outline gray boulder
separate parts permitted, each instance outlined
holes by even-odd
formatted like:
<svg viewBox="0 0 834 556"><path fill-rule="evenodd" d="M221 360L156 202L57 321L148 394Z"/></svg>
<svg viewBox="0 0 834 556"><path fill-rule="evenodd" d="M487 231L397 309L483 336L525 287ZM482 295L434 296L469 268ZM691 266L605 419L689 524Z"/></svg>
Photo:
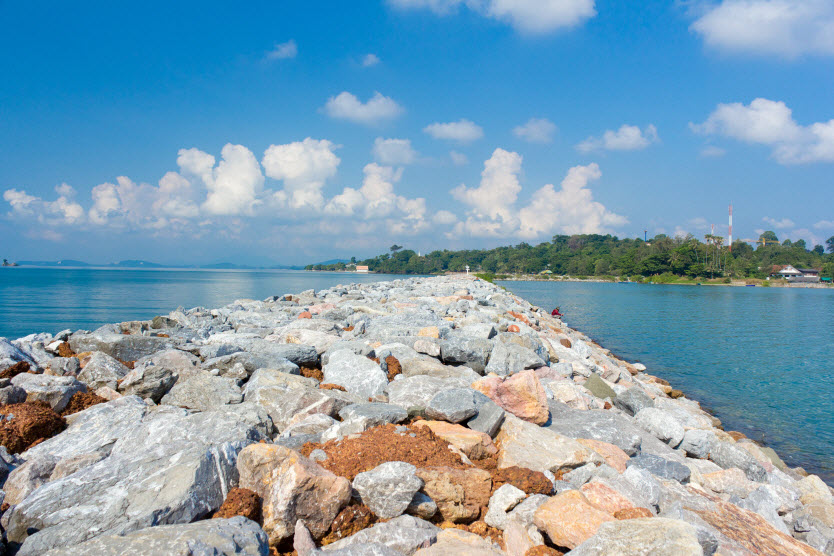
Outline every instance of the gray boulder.
<svg viewBox="0 0 834 556"><path fill-rule="evenodd" d="M46 483L35 490L2 517L9 542L22 543L19 556L42 554L49 549L68 547L101 535L122 535L151 526L191 522L217 509L232 486L237 483L236 457L244 446L268 438L272 426L266 413L246 403L192 415L182 409L165 406L148 411L141 422L115 441L109 456L66 477ZM100 442L102 434L93 426L92 435Z"/></svg>
<svg viewBox="0 0 834 556"><path fill-rule="evenodd" d="M80 364L78 358L74 357L55 357L47 362L47 368L45 372L56 376L72 376L77 377L80 371Z"/></svg>
<svg viewBox="0 0 834 556"><path fill-rule="evenodd" d="M485 368L485 373L494 373L500 376L508 376L526 369L533 369L546 366L547 362L535 352L528 348L513 343L497 342L491 353L488 363Z"/></svg>
<svg viewBox="0 0 834 556"><path fill-rule="evenodd" d="M680 422L667 412L663 410L655 408L646 408L638 412L635 418L635 424L640 427L649 432L661 441L674 448L678 446L683 439L685 431Z"/></svg>
<svg viewBox="0 0 834 556"><path fill-rule="evenodd" d="M483 403L477 406L477 415L473 418L466 422L466 426L470 429L485 433L493 438L498 434L506 416L505 410L496 404L491 400L488 399Z"/></svg>
<svg viewBox="0 0 834 556"><path fill-rule="evenodd" d="M23 373L11 378L11 384L26 391L27 395L26 401L42 401L48 404L57 414L64 410L70 399L77 392L87 392L87 386L72 377L44 375L39 375L28 373Z"/></svg>
<svg viewBox="0 0 834 556"><path fill-rule="evenodd" d="M201 371L178 381L161 399L160 403L202 411L206 411L221 405L240 403L243 399L241 391L234 379L211 375L207 372Z"/></svg>
<svg viewBox="0 0 834 556"><path fill-rule="evenodd" d="M621 394L617 395L614 401L614 405L627 413L631 415L635 415L643 409L654 407L654 402L639 386L633 386Z"/></svg>
<svg viewBox="0 0 834 556"><path fill-rule="evenodd" d="M353 404L342 408L339 412L339 416L345 421L359 417L368 419L370 426L376 426L388 423L399 423L407 419L408 415L407 411L400 407L392 404L378 403L365 403L361 404Z"/></svg>
<svg viewBox="0 0 834 556"><path fill-rule="evenodd" d="M441 420L453 423L460 423L474 416L478 413L478 402L476 396L479 393L469 388L454 388L448 390L442 391L433 396L426 407L426 414L430 419Z"/></svg>
<svg viewBox="0 0 834 556"><path fill-rule="evenodd" d="M654 475L662 478L674 480L681 483L685 483L689 481L691 473L690 469L683 464L650 454L641 453L629 460L628 464L629 468L633 466L648 471Z"/></svg>
<svg viewBox="0 0 834 556"><path fill-rule="evenodd" d="M616 394L612 388L600 377L596 373L591 373L590 375L583 385L587 389L595 396L598 398L604 399L609 398L613 400L616 399Z"/></svg>
<svg viewBox="0 0 834 556"><path fill-rule="evenodd" d="M569 553L573 556L606 556L614 554L656 556L702 556L704 552L700 544L694 527L684 521L664 518L642 518L603 523L595 534Z"/></svg>
<svg viewBox="0 0 834 556"><path fill-rule="evenodd" d="M719 441L712 443L709 455L710 459L722 468L727 469L735 467L744 471L748 479L759 482L767 482L767 473L763 466L747 451L729 442Z"/></svg>
<svg viewBox="0 0 834 556"><path fill-rule="evenodd" d="M0 389L0 404L6 405L11 404L22 403L26 401L27 395L26 391L19 387L10 384Z"/></svg>
<svg viewBox="0 0 834 556"><path fill-rule="evenodd" d="M481 338L473 338L460 335L450 335L448 338L440 342L441 358L445 364L458 365L466 365L479 373L483 373L487 364L494 345L492 341Z"/></svg>
<svg viewBox="0 0 834 556"><path fill-rule="evenodd" d="M705 459L709 456L713 443L718 441L714 432L705 430L695 429L691 429L685 432L684 436L679 448L687 453L691 457Z"/></svg>
<svg viewBox="0 0 834 556"><path fill-rule="evenodd" d="M108 387L116 391L118 385L118 381L125 377L131 370L114 358L102 352L94 352L78 375L78 380L85 383L90 390L95 390L101 387Z"/></svg>
<svg viewBox="0 0 834 556"><path fill-rule="evenodd" d="M407 410L411 408L425 408L429 402L437 393L450 388L468 387L469 382L456 378L442 378L433 376L419 375L392 381L387 387L389 403L397 405Z"/></svg>
<svg viewBox="0 0 834 556"><path fill-rule="evenodd" d="M369 471L357 474L353 482L353 488L359 493L362 503L368 506L374 514L381 518L388 519L401 515L409 506L418 490L423 486L423 482L416 474L416 466L403 462L386 462Z"/></svg>
<svg viewBox="0 0 834 556"><path fill-rule="evenodd" d="M573 410L561 403L550 401L551 422L546 426L558 433L571 438L587 438L604 441L616 445L630 455L634 455L642 445L642 434L627 418L610 412L599 410Z"/></svg>
<svg viewBox="0 0 834 556"><path fill-rule="evenodd" d="M419 548L427 547L434 543L440 530L438 527L422 519L407 515L402 515L384 523L380 523L340 540L323 547L325 553L336 550L351 548L355 545L371 543L377 543L406 555L414 554ZM347 555L353 552L346 552Z"/></svg>
<svg viewBox="0 0 834 556"><path fill-rule="evenodd" d="M364 398L371 398L382 394L388 384L387 376L382 370L379 365L367 358L357 355L347 349L332 354L323 369L323 382L335 384L342 386L350 393L354 393Z"/></svg>
<svg viewBox="0 0 834 556"><path fill-rule="evenodd" d="M80 353L94 351L101 351L121 361L134 361L174 346L173 339L153 336L146 336L138 334L122 334L119 326L110 324L102 327L90 333L76 333L69 337L69 345L75 353Z"/></svg>
<svg viewBox="0 0 834 556"><path fill-rule="evenodd" d="M5 337L0 337L0 371L21 361L26 361L33 369L38 367L33 358L27 354L18 347L13 344Z"/></svg>
<svg viewBox="0 0 834 556"><path fill-rule="evenodd" d="M237 555L248 556L268 556L269 548L267 536L258 524L239 515L230 519L213 519L184 524L149 527L123 535L114 535L102 536L68 548L50 550L43 556L120 556L128 554L138 556L166 556L170 555L217 556Z"/></svg>

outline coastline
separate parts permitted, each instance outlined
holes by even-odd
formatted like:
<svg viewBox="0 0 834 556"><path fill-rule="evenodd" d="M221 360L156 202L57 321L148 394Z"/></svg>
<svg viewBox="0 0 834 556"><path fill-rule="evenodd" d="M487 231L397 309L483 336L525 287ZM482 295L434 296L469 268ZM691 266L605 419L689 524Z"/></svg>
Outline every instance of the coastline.
<svg viewBox="0 0 834 556"><path fill-rule="evenodd" d="M387 422L425 429L461 453L461 473L419 471L420 492L436 504L431 517L416 508L392 520L426 518L430 544L452 550L466 544L508 555L513 547L547 545L595 555L622 548L623 539L656 533L689 548L692 554L744 550L808 555L834 546L834 538L818 512L834 510L832 491L818 478L787 467L774 451L720 427L719 420L639 363L628 363L540 308L484 280L459 275L358 284L277 296L263 301L241 300L218 309L179 310L149 321L135 321L84 331L34 335L6 345L0 356L45 371L39 378L12 378L9 385L54 403L58 383L97 392L105 402L76 414L65 431L14 457L8 481L24 481L26 466L83 455L65 451L86 434L82 423L101 418L100 428L117 430L105 413L131 414L132 432L144 430L146 419L170 419L178 429L188 428L194 418L230 420L248 431L204 432L205 421L174 450L232 441L241 444L228 463L265 504L279 504L245 462L255 452L280 466L290 459L315 476L337 462L340 449ZM103 471L107 456L26 492L11 490L17 498L3 520L14 523L9 539L22 545L22 554L74 544L61 523L50 523L30 538L26 526L42 518L44 495L73 481L97 492L93 475ZM309 535L316 545L335 521L298 526L298 515L283 513L284 530L273 523L259 523L273 547ZM217 509L233 484L221 475L197 479L187 497ZM88 493L72 491L65 501L49 500L79 520L74 525L99 526L102 516L73 513ZM479 500L447 500L448 492L433 488L438 481L483 494ZM497 484L497 469L520 468L525 480L484 491L483 484ZM147 446L124 441L119 446L127 472ZM359 546L382 522L336 540L334 547ZM316 492L316 505L349 507L347 499L333 500L333 490ZM351 480L375 515L384 513L373 493ZM530 483L544 476L550 483L549 492L531 492ZM118 477L135 496L143 491L127 477ZM199 483L224 484L210 497ZM174 519L199 520L201 511L191 510ZM108 365L90 361L96 352L108 357ZM118 377L120 361L135 367ZM616 517L621 510L640 520ZM516 501L501 506L510 491ZM283 496L293 495L291 486L284 485ZM311 459L320 450L325 459Z"/></svg>

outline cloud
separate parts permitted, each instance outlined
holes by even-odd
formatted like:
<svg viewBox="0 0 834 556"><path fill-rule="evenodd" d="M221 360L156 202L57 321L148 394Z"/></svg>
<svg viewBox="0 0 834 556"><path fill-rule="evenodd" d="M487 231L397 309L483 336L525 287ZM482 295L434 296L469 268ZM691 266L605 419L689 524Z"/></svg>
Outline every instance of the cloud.
<svg viewBox="0 0 834 556"><path fill-rule="evenodd" d="M834 56L834 4L829 0L725 0L711 7L691 25L691 30L700 35L708 46L724 52L763 55L774 55L791 58L807 54Z"/></svg>
<svg viewBox="0 0 834 556"><path fill-rule="evenodd" d="M336 119L342 119L365 125L378 125L385 121L392 120L401 115L405 110L392 99L384 96L378 92L364 104L354 95L345 91L329 99L324 108L325 113L329 116Z"/></svg>
<svg viewBox="0 0 834 556"><path fill-rule="evenodd" d="M85 220L85 215L83 207L68 198L74 194L74 189L66 184L61 184L54 189L61 195L54 201L46 201L36 196L30 195L23 190L9 189L4 192L3 197L13 209L8 215L14 217L35 218L40 224L53 225L74 225L79 224Z"/></svg>
<svg viewBox="0 0 834 556"><path fill-rule="evenodd" d="M362 67L371 67L376 65L381 62L380 58L376 55L371 52L363 57L362 62Z"/></svg>
<svg viewBox="0 0 834 556"><path fill-rule="evenodd" d="M456 166L460 166L468 164L468 158L465 154L452 150L449 154L452 161Z"/></svg>
<svg viewBox="0 0 834 556"><path fill-rule="evenodd" d="M834 229L834 221L821 220L813 225L814 228L820 230Z"/></svg>
<svg viewBox="0 0 834 556"><path fill-rule="evenodd" d="M445 210L440 210L435 213L432 219L433 223L439 225L445 225L447 226L455 224L458 220L456 215L449 211Z"/></svg>
<svg viewBox="0 0 834 556"><path fill-rule="evenodd" d="M776 229L783 229L795 227L795 223L791 220L787 218L784 218L780 220L768 217L764 217L762 220L767 223L771 226Z"/></svg>
<svg viewBox="0 0 834 556"><path fill-rule="evenodd" d="M651 124L641 130L638 126L624 125L617 130L606 130L601 138L591 136L576 147L581 152L586 153L599 150L622 151L642 150L659 140L656 127Z"/></svg>
<svg viewBox="0 0 834 556"><path fill-rule="evenodd" d="M705 122L701 124L689 123L693 132L705 135L720 135L748 143L768 145L772 148L772 156L781 164L798 164L818 162L834 162L834 119L820 123L814 123L808 126L801 126L793 118L791 110L784 102L758 98L746 106L741 103L719 104Z"/></svg>
<svg viewBox="0 0 834 556"><path fill-rule="evenodd" d="M267 54L267 58L271 60L280 59L289 59L297 57L298 49L295 40L291 39L288 42L276 45L274 49Z"/></svg>
<svg viewBox="0 0 834 556"><path fill-rule="evenodd" d="M418 154L412 147L410 139L386 139L379 137L376 138L372 152L376 160L383 165L406 165L414 163L417 158Z"/></svg>
<svg viewBox="0 0 834 556"><path fill-rule="evenodd" d="M423 131L436 139L450 140L462 143L468 143L474 141L483 137L484 133L481 127L469 120L464 119L455 122L441 123L434 123L425 127Z"/></svg>
<svg viewBox="0 0 834 556"><path fill-rule="evenodd" d="M547 119L532 118L522 125L516 126L513 130L513 134L519 138L532 143L548 143L552 142L552 136L557 130L557 126Z"/></svg>
<svg viewBox="0 0 834 556"><path fill-rule="evenodd" d="M319 209L323 205L324 199L321 191L327 179L334 176L341 161L333 152L338 147L329 141L307 138L302 141L279 145L271 145L266 149L262 162L266 176L284 182L284 189L274 195L280 206L286 206L292 209L310 208Z"/></svg>
<svg viewBox="0 0 834 556"><path fill-rule="evenodd" d="M726 150L722 148L712 145L708 145L703 147L700 153L701 157L708 158L717 158L722 157L726 154Z"/></svg>
<svg viewBox="0 0 834 556"><path fill-rule="evenodd" d="M447 15L457 10L459 6L464 5L483 16L508 23L517 31L527 34L543 34L578 25L596 15L595 0L388 0L391 5L401 9L427 9L439 15Z"/></svg>
<svg viewBox="0 0 834 556"><path fill-rule="evenodd" d="M487 235L504 235L509 233L517 226L516 217L512 208L521 189L518 176L521 170L522 158L519 154L498 148L484 164L480 185L475 188L468 188L463 184L450 191L453 197L471 208L467 222L461 224L470 234L480 236Z"/></svg>
<svg viewBox="0 0 834 556"><path fill-rule="evenodd" d="M206 183L208 195L203 205L203 209L206 213L214 215L251 215L254 209L260 202L257 197L263 187L264 181L258 161L250 150L241 145L226 144L221 151L222 159L214 170L212 179Z"/></svg>

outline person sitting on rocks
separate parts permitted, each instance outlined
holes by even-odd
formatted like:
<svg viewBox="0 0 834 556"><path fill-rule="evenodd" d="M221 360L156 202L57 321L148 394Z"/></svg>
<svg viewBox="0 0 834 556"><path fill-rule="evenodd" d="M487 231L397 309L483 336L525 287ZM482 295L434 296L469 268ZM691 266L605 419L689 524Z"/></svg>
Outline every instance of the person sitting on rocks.
<svg viewBox="0 0 834 556"><path fill-rule="evenodd" d="M556 307L552 312L551 315L555 317L560 317L564 316L560 311L560 307Z"/></svg>

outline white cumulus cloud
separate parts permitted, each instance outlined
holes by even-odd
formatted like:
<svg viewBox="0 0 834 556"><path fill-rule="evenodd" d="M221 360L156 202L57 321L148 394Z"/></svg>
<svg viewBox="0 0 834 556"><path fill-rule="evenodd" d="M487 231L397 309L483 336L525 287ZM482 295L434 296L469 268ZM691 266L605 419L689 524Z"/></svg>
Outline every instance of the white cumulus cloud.
<svg viewBox="0 0 834 556"><path fill-rule="evenodd" d="M646 148L659 140L656 127L651 124L641 130L638 126L627 125L623 125L617 130L609 130L605 131L602 137L590 137L576 146L578 150L586 153L599 150L624 151L640 150Z"/></svg>
<svg viewBox="0 0 834 556"><path fill-rule="evenodd" d="M221 151L221 160L213 172L212 179L206 183L208 194L202 209L209 214L216 215L229 215L252 214L255 206L259 205L258 195L263 188L264 178L261 172L260 165L252 152L247 148L241 145L226 144Z"/></svg>
<svg viewBox="0 0 834 556"><path fill-rule="evenodd" d="M372 151L375 158L379 163L390 166L411 164L416 161L418 154L412 147L410 140L406 139L385 138L379 137L375 139L374 146Z"/></svg>
<svg viewBox="0 0 834 556"><path fill-rule="evenodd" d="M330 98L325 105L324 110L326 114L335 119L342 119L365 125L373 126L394 119L402 114L404 110L396 101L377 92L367 102L363 103L354 95L345 91L338 95Z"/></svg>
<svg viewBox="0 0 834 556"><path fill-rule="evenodd" d="M834 229L834 221L822 220L813 225L814 228L819 230Z"/></svg>
<svg viewBox="0 0 834 556"><path fill-rule="evenodd" d="M764 217L763 221L767 223L771 226L776 229L782 229L791 228L795 226L794 222L788 218L776 219L769 217Z"/></svg>
<svg viewBox="0 0 834 556"><path fill-rule="evenodd" d="M468 158L465 154L452 150L449 154L452 161L456 166L460 166L468 164Z"/></svg>
<svg viewBox="0 0 834 556"><path fill-rule="evenodd" d="M757 55L774 55L791 58L807 54L834 55L834 4L829 0L724 0L711 6L692 24L691 29L702 37L707 46L723 51L734 53L747 53Z"/></svg>
<svg viewBox="0 0 834 556"><path fill-rule="evenodd" d="M747 105L741 103L719 104L706 121L701 124L690 124L690 128L697 133L705 135L720 135L745 142L770 146L772 150L772 156L781 164L797 164L817 162L834 162L834 119L805 126L798 124L793 118L791 109L783 102L757 98Z"/></svg>
<svg viewBox="0 0 834 556"><path fill-rule="evenodd" d="M483 129L472 121L466 119L462 119L454 122L442 123L433 123L425 127L423 131L436 139L450 140L462 143L468 143L484 137Z"/></svg>
<svg viewBox="0 0 834 556"><path fill-rule="evenodd" d="M298 49L295 40L292 39L287 42L276 45L274 49L267 54L267 58L272 60L277 59L288 59L297 57Z"/></svg>
<svg viewBox="0 0 834 556"><path fill-rule="evenodd" d="M376 55L371 52L363 57L362 62L362 67L371 67L376 65L381 62L380 58Z"/></svg>
<svg viewBox="0 0 834 556"><path fill-rule="evenodd" d="M321 191L327 179L334 176L341 161L335 154L336 145L329 141L307 138L302 141L279 145L272 145L266 149L262 162L266 176L284 181L284 190L276 193L276 198L280 204L293 209L310 208L318 209L322 206L324 199Z"/></svg>
<svg viewBox="0 0 834 556"><path fill-rule="evenodd" d="M498 148L485 163L479 187L469 188L462 184L451 191L453 197L471 208L466 221L459 224L466 232L476 236L493 236L509 234L516 226L516 217L512 208L521 189L518 175L521 170L522 157L517 153Z"/></svg>
<svg viewBox="0 0 834 556"><path fill-rule="evenodd" d="M557 126L547 119L539 118L532 118L522 125L516 126L513 130L513 134L519 138L532 143L549 143L553 140L553 135L557 130Z"/></svg>
<svg viewBox="0 0 834 556"><path fill-rule="evenodd" d="M508 23L517 31L528 34L542 34L578 25L596 15L595 0L388 0L391 5L403 9L427 9L439 15L446 15L452 13L463 5L484 16Z"/></svg>

